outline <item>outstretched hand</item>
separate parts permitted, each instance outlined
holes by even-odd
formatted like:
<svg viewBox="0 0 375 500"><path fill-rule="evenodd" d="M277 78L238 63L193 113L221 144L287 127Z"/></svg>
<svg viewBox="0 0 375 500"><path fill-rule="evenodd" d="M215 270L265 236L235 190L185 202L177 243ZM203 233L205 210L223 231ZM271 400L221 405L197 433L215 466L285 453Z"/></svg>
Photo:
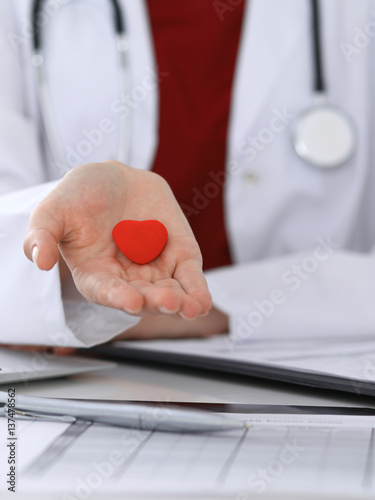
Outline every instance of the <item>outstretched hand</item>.
<svg viewBox="0 0 375 500"><path fill-rule="evenodd" d="M203 274L201 253L188 223L166 182L157 174L128 167L118 162L105 162L79 166L69 172L42 202L32 212L24 245L25 255L43 270L50 270L58 261L61 254L70 270L76 286L82 295L90 301L137 315L162 314L179 314L185 318L191 319L207 313L211 307L211 297ZM167 244L159 256L148 264L140 265L131 261L120 252L112 239L112 229L120 220L134 220L157 219L165 225L169 234Z"/></svg>

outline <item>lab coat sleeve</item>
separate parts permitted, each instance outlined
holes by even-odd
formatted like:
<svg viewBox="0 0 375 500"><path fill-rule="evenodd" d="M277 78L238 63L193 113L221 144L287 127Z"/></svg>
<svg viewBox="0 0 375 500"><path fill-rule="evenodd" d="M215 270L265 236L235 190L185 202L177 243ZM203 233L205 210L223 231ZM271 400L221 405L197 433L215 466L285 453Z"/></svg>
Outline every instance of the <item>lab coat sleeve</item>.
<svg viewBox="0 0 375 500"><path fill-rule="evenodd" d="M62 295L58 266L47 272L38 270L34 264L27 260L23 252L23 242L31 210L52 188L57 183L51 182L14 192L0 197L0 267L1 285L0 289L1 321L0 343L52 345L80 347L90 346L107 341L137 323L140 319L126 315L124 312L89 303L72 287L68 287Z"/></svg>
<svg viewBox="0 0 375 500"><path fill-rule="evenodd" d="M321 246L311 251L209 271L206 275L215 306L230 316L230 337L235 341L242 341L253 338L271 339L284 338L344 337L375 336L375 258L373 254L363 254L344 251L330 247L330 242L328 238Z"/></svg>
<svg viewBox="0 0 375 500"><path fill-rule="evenodd" d="M48 272L39 271L35 265L28 261L23 252L23 240L25 236L30 214L35 205L47 195L57 182L47 182L39 137L39 128L35 121L27 116L24 110L24 93L22 87L23 78L19 55L10 41L14 30L10 8L11 2L0 2L0 63L3 76L0 80L0 280L0 343L72 346L77 347L94 345L109 340L140 320L127 315L123 312L88 303L71 287L62 293L59 277L58 266Z"/></svg>

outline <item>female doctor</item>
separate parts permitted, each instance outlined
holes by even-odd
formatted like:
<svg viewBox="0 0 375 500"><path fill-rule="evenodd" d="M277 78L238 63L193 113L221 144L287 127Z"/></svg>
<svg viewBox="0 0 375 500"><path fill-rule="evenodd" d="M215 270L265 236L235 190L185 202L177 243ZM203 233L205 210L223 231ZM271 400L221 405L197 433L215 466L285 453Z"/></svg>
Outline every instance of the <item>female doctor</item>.
<svg viewBox="0 0 375 500"><path fill-rule="evenodd" d="M121 0L116 14L126 27L126 40L116 44L113 1L52 0L41 3L37 18L31 21L32 1L1 3L1 60L4 78L0 81L1 182L4 195L0 201L2 342L82 346L107 341L133 324L123 335L140 337L173 334L203 335L229 330L234 341L254 338L373 335L375 319L372 297L375 291L374 224L375 195L372 130L374 75L374 0L320 2L320 15L316 20L310 0L238 0L177 2L173 0ZM138 324L123 312L89 304L68 285L64 290L57 267L47 273L37 270L19 251L32 207L45 198L56 202L56 191L51 191L66 172L84 163L104 162L117 158L139 170L153 169L169 182L200 244L214 307L208 316L189 321L161 316L142 319ZM44 61L43 74L39 71L41 55L30 28L35 24ZM82 189L91 182L89 173L83 172ZM30 231L24 247L31 258ZM45 201L35 211L45 217ZM314 147L326 141L326 152ZM69 198L64 190L61 207ZM201 314L209 307L207 300Z"/></svg>

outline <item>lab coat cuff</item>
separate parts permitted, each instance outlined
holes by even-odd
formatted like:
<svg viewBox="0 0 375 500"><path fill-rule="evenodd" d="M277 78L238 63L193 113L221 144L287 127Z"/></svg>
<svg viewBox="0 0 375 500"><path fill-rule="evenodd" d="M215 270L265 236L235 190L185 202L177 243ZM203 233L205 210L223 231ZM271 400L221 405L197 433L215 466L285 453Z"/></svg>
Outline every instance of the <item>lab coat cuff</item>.
<svg viewBox="0 0 375 500"><path fill-rule="evenodd" d="M59 340L60 345L79 347L90 347L110 341L126 330L136 325L140 321L140 317L131 316L122 311L91 303L82 298L82 301L64 300L64 308L66 325L69 333L64 339L63 335Z"/></svg>
<svg viewBox="0 0 375 500"><path fill-rule="evenodd" d="M231 289L233 285L233 266L210 270L204 274L207 281L209 289L212 295L214 308L215 307L228 316L228 341L233 344L239 344L259 338L263 334L262 321L257 321L256 314L249 315L240 308L236 300L237 295Z"/></svg>

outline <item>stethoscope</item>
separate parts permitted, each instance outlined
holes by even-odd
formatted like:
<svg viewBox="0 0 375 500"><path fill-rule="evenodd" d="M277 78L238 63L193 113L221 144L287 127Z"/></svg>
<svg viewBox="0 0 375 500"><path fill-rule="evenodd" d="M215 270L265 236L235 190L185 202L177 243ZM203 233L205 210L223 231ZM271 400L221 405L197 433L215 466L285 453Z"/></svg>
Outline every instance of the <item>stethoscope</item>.
<svg viewBox="0 0 375 500"><path fill-rule="evenodd" d="M311 0L312 22L312 34L314 73L314 104L303 112L296 120L293 126L292 137L294 148L298 156L311 165L320 168L327 169L343 165L349 160L355 151L357 140L356 128L352 119L345 111L328 103L326 95L327 93L323 73L321 52L320 17L318 0Z"/></svg>
<svg viewBox="0 0 375 500"><path fill-rule="evenodd" d="M353 121L345 111L327 102L327 93L323 74L321 50L320 19L318 0L310 0L312 17L312 35L314 75L314 103L299 116L293 124L292 137L293 146L298 156L309 164L319 168L328 169L345 164L354 153L357 141L356 129ZM35 69L40 111L48 143L55 161L65 163L63 150L59 138L56 123L53 118L52 108L45 68L45 62L42 47L42 43L38 21L45 0L34 0L32 16L33 38L33 44L32 63ZM125 34L124 19L118 0L110 0L114 11L115 46L119 54L120 60L120 78L125 94L130 91L127 56L128 45ZM117 159L126 163L129 157L130 148L131 120L131 113L127 113L126 117L121 120L119 148Z"/></svg>
<svg viewBox="0 0 375 500"><path fill-rule="evenodd" d="M33 42L32 59L32 64L35 70L37 93L41 118L50 150L54 160L59 166L64 166L66 162L61 142L53 115L51 98L48 87L48 80L45 67L45 60L42 47L42 39L38 23L45 0L34 0L32 12L32 38ZM127 59L128 43L126 37L123 13L118 0L109 0L113 7L114 17L114 24L115 38L114 45L118 53L120 62L120 71L121 89L127 95L130 91L130 78L128 72L128 63ZM119 147L114 159L126 163L129 161L131 137L132 124L131 113L127 113L121 117Z"/></svg>

